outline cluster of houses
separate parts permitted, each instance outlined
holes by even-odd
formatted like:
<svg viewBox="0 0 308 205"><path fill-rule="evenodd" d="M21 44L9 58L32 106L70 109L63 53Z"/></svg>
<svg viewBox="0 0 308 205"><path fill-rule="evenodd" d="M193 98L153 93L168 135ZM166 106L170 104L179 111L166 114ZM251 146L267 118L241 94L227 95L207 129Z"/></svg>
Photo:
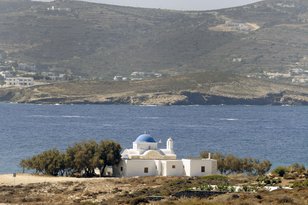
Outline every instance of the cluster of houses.
<svg viewBox="0 0 308 205"><path fill-rule="evenodd" d="M6 70L2 70L4 71L0 71L0 78L4 83L3 87L26 87L33 86L34 84L34 78L32 77L28 77L16 76L12 71Z"/></svg>
<svg viewBox="0 0 308 205"><path fill-rule="evenodd" d="M58 72L45 71L39 72L37 66L33 64L22 63L18 63L10 60L4 61L0 55L0 87L10 87L14 86L17 87L27 87L40 84L44 84L59 81L80 80L84 80L85 78L71 74L58 73ZM162 74L157 72L153 72L133 71L129 76L125 76L117 75L113 77L113 81L134 81L154 78L158 78L162 77ZM93 78L94 81L101 78ZM53 7L49 8L53 10Z"/></svg>
<svg viewBox="0 0 308 205"><path fill-rule="evenodd" d="M47 11L53 11L64 12L62 11L67 12L71 12L71 8L65 8L53 6L50 7L49 8L48 6Z"/></svg>
<svg viewBox="0 0 308 205"><path fill-rule="evenodd" d="M38 72L37 69L36 65L32 64L22 63L18 63L15 61L8 60L6 61L2 60L1 62L0 60L0 86L5 87L27 87L39 84L44 84L49 83L53 81L65 81L70 80L74 78L75 77L70 74L59 73L53 72Z"/></svg>
<svg viewBox="0 0 308 205"><path fill-rule="evenodd" d="M294 68L292 69L291 69L287 72L268 72L264 71L263 73L250 74L246 76L252 78L266 78L272 80L281 80L288 81L295 84L304 84L304 85L308 84L308 70L305 70L301 68Z"/></svg>
<svg viewBox="0 0 308 205"><path fill-rule="evenodd" d="M52 72L40 72L39 74L35 72L17 72L20 73L16 75L15 73L5 70L7 71L0 71L0 79L1 77L3 82L4 80L4 85L1 87L13 87L11 86L18 87L27 87L39 84L46 84L47 82L56 81L64 81L69 79L67 75L65 74L56 74ZM40 80L34 80L34 77L31 76L39 76Z"/></svg>
<svg viewBox="0 0 308 205"><path fill-rule="evenodd" d="M0 80L3 82L0 84L5 84L2 86L9 87L13 86L18 87L24 87L33 86L34 84L34 78L32 77L24 77L22 76L24 75L16 75L17 71L21 71L20 73L24 72L25 73L29 72L36 69L36 66L32 64L20 63L15 62L17 61L7 60L6 60L2 58L0 64ZM23 76L28 76L27 74Z"/></svg>
<svg viewBox="0 0 308 205"><path fill-rule="evenodd" d="M122 81L133 80L131 81L142 80L152 78L158 78L162 77L162 75L161 73L153 72L139 72L135 71L131 73L129 77L118 75L114 76L113 80L116 81Z"/></svg>
<svg viewBox="0 0 308 205"><path fill-rule="evenodd" d="M34 84L34 79L31 77L8 77L10 78L5 78L5 86L11 86L22 87L26 87L33 86Z"/></svg>

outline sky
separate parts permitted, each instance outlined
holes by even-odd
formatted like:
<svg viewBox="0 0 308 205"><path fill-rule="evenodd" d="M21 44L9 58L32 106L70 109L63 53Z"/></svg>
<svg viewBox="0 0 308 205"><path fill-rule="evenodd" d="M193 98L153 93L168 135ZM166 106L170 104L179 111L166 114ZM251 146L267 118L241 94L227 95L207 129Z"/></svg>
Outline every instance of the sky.
<svg viewBox="0 0 308 205"><path fill-rule="evenodd" d="M210 10L223 8L234 7L252 3L256 2L261 0L85 0L91 2L92 2L109 4L127 6L139 7L152 8L170 9L177 10ZM44 1L51 1L49 0L41 0Z"/></svg>

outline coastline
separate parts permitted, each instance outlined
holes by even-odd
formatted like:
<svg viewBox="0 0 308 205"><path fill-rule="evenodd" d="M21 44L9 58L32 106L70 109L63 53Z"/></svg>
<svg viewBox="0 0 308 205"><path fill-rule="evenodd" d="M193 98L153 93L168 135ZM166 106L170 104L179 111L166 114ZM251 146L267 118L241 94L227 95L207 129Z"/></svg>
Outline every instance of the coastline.
<svg viewBox="0 0 308 205"><path fill-rule="evenodd" d="M195 76L181 76L151 80L137 81L89 81L67 82L44 85L38 85L30 87L20 87L0 88L0 102L28 103L37 104L113 104L146 105L161 105L165 106L172 105L308 105L308 87L254 79L237 77L224 81L211 82L206 74L200 74L199 79Z"/></svg>
<svg viewBox="0 0 308 205"><path fill-rule="evenodd" d="M15 93L10 94L11 97L4 96L0 94L0 102L8 103L35 104L90 104L113 105L130 105L153 106L162 106L185 105L262 105L288 106L291 105L308 105L308 97L304 95L296 95L285 92L271 93L261 96L239 96L223 95L211 94L195 91L180 91L182 92L170 93L141 93L132 95L122 94L103 95L81 96L65 96L57 97L46 94L48 96L42 97L21 95L16 97Z"/></svg>

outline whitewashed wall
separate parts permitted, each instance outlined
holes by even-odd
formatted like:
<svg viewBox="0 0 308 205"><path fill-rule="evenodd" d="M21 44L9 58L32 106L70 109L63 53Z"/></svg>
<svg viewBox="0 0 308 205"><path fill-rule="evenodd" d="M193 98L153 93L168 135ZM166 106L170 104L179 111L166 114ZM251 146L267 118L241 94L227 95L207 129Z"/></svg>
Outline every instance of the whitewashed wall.
<svg viewBox="0 0 308 205"><path fill-rule="evenodd" d="M165 161L161 161L162 167L162 176L184 176L184 169L182 160L167 160ZM174 169L173 167L174 165Z"/></svg>
<svg viewBox="0 0 308 205"><path fill-rule="evenodd" d="M217 172L217 162L216 160L206 159L193 159L195 160L189 159L182 159L185 169L186 176L204 176L214 174L218 173ZM205 167L205 171L203 172L201 172L201 167L203 166Z"/></svg>
<svg viewBox="0 0 308 205"><path fill-rule="evenodd" d="M191 160L193 159L171 160L144 160L136 159L134 160L122 160L118 166L114 166L114 176L132 177L133 176L204 176L208 175L217 174L217 161L210 159L197 159ZM148 169L148 173L144 173L144 169L146 166ZM200 171L202 166L206 167L205 168L204 172ZM175 165L175 168L172 168L172 165ZM122 171L120 170L122 166Z"/></svg>
<svg viewBox="0 0 308 205"><path fill-rule="evenodd" d="M129 177L134 176L156 176L157 174L157 168L155 162L155 160L125 160L123 168L123 176ZM144 173L144 168L148 167L148 173Z"/></svg>

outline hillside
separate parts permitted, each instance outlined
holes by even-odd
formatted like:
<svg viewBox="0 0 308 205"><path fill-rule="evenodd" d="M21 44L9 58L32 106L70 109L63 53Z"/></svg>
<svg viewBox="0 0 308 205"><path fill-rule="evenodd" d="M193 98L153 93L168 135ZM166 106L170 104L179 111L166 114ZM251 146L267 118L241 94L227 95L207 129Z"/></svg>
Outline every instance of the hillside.
<svg viewBox="0 0 308 205"><path fill-rule="evenodd" d="M198 15L179 12L145 9L130 8L71 1L57 1L53 3L22 2L14 0L6 1L1 0L0 8L9 8L1 12L0 29L0 48L6 52L11 59L38 64L41 68L54 67L63 70L67 69L82 75L95 76L112 76L116 74L127 74L137 70L161 70L178 69L196 56L200 56L204 53L214 49L219 45L230 41L232 34L228 34L215 44L211 45L205 45L212 40L216 32L204 31L190 32L202 21L204 27L214 25L217 21L215 17L210 14L204 13ZM196 44L203 47L202 51L195 51ZM53 7L62 10L47 10Z"/></svg>
<svg viewBox="0 0 308 205"><path fill-rule="evenodd" d="M118 74L122 75L129 74L133 71L159 71L172 74L177 73L210 70L232 70L238 72L253 72L263 70L286 70L300 63L306 63L307 46L304 42L306 37L308 16L308 3L303 0L270 0L242 7L206 12L196 11L189 12L123 7L66 0L45 3L33 2L25 0L0 0L0 49L11 59L23 62L36 64L38 69L48 69L68 71L86 76L107 78Z"/></svg>
<svg viewBox="0 0 308 205"><path fill-rule="evenodd" d="M269 0L241 7L212 11L178 11L125 7L66 0L58 0L50 3L34 2L27 0L0 0L0 62L5 68L6 62L12 62L13 69L20 64L35 65L34 72L49 71L75 75L86 81L78 81L64 82L23 89L11 88L0 88L0 101L58 103L121 103L146 104L307 104L308 66L308 46L307 42L308 22L308 2L304 0ZM138 82L110 82L114 75L128 76L135 71L159 72L164 77L157 79L150 79ZM195 97L191 92L199 93L199 97ZM204 96L211 96L212 101Z"/></svg>

